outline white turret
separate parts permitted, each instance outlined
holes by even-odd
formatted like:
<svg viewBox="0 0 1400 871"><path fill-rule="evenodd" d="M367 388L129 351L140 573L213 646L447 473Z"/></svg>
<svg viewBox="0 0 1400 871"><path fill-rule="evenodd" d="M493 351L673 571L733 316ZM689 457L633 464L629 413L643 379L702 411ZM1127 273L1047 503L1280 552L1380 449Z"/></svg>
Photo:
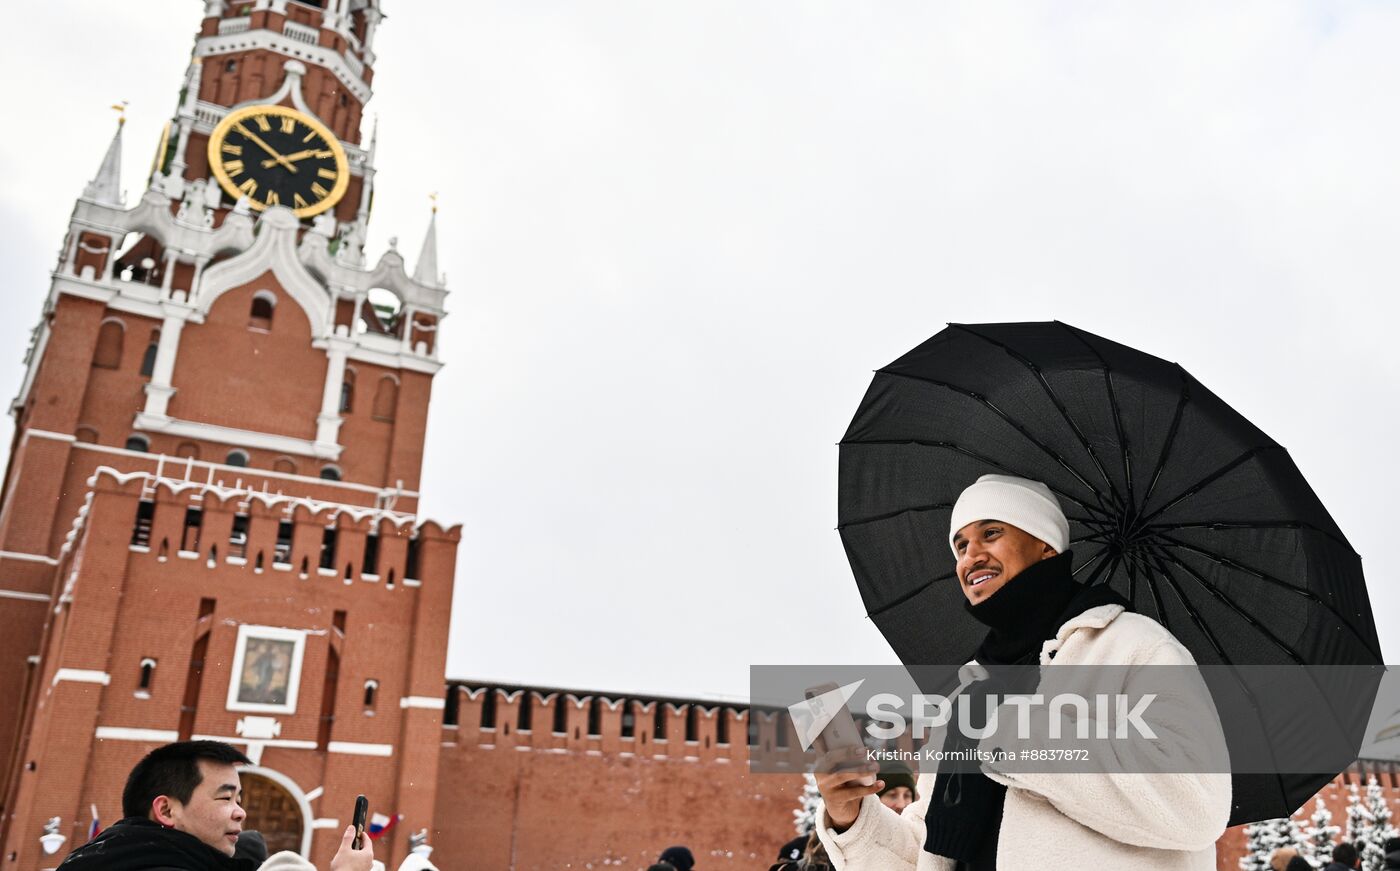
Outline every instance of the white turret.
<svg viewBox="0 0 1400 871"><path fill-rule="evenodd" d="M438 286L442 284L438 273L437 258L436 225L436 195L433 195L434 203L429 225L415 268L413 278L417 281L433 286Z"/></svg>
<svg viewBox="0 0 1400 871"><path fill-rule="evenodd" d="M125 120L124 115L119 118L117 129L109 145L96 177L88 183L81 198L95 202L112 205L122 205L121 178L121 154L122 132Z"/></svg>

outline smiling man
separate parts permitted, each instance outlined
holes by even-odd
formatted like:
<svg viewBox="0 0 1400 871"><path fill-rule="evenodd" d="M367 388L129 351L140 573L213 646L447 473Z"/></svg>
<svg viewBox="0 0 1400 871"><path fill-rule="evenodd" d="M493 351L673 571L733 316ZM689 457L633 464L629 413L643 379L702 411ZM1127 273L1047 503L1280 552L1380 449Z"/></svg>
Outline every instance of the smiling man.
<svg viewBox="0 0 1400 871"><path fill-rule="evenodd" d="M1154 711L1169 738L1153 749L1167 756L1203 760L1194 769L1206 773L1025 772L984 767L971 773L922 773L917 784L918 799L898 815L875 797L887 785L876 776L875 762L818 775L825 810L818 813L817 832L838 871L989 871L1030 868L1075 871L1087 867L1214 871L1216 838L1224 831L1230 809L1230 777L1219 764L1227 756L1218 718L1202 683L1200 693L1161 703ZM1052 491L1041 482L1003 475L984 475L962 492L952 511L948 541L954 554L966 612L988 630L972 659L992 675L964 690L971 698L1041 691L1009 685L1023 675L999 666L1040 666L1040 676L1059 666L1195 666L1190 653L1158 622L1130 611L1130 603L1106 584L1085 586L1073 579L1069 524ZM943 751L968 749L976 745L950 729L941 739Z"/></svg>

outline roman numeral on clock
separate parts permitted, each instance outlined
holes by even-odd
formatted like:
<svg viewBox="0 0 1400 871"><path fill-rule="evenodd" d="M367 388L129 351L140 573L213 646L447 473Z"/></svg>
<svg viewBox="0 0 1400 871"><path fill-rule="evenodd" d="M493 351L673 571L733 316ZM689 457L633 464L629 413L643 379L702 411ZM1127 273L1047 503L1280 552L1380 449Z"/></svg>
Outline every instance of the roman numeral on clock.
<svg viewBox="0 0 1400 871"><path fill-rule="evenodd" d="M289 116L282 116L280 123L280 129L283 134L291 134L294 132L296 124L296 119Z"/></svg>
<svg viewBox="0 0 1400 871"><path fill-rule="evenodd" d="M242 192L251 198L255 193L258 187L257 181L253 179L249 179L238 186Z"/></svg>
<svg viewBox="0 0 1400 871"><path fill-rule="evenodd" d="M258 115L253 117L253 120L262 132L269 132L271 129L271 123L268 117L264 115Z"/></svg>
<svg viewBox="0 0 1400 871"><path fill-rule="evenodd" d="M242 154L242 147L240 146L225 142L221 144L221 152L224 154L237 156Z"/></svg>
<svg viewBox="0 0 1400 871"><path fill-rule="evenodd" d="M322 167L324 168L318 168L317 175L321 178L329 180L333 180L337 177L337 173L331 169Z"/></svg>
<svg viewBox="0 0 1400 871"><path fill-rule="evenodd" d="M294 204L297 209L306 208L309 204L302 196L300 193L294 193Z"/></svg>
<svg viewBox="0 0 1400 871"><path fill-rule="evenodd" d="M280 205L280 197L276 190L269 190L266 195L265 202L267 206Z"/></svg>
<svg viewBox="0 0 1400 871"><path fill-rule="evenodd" d="M310 190L320 199L328 197L330 192L318 182L311 184Z"/></svg>
<svg viewBox="0 0 1400 871"><path fill-rule="evenodd" d="M225 162L224 167L225 171L231 176L235 176L244 172L245 167L243 161L239 160Z"/></svg>

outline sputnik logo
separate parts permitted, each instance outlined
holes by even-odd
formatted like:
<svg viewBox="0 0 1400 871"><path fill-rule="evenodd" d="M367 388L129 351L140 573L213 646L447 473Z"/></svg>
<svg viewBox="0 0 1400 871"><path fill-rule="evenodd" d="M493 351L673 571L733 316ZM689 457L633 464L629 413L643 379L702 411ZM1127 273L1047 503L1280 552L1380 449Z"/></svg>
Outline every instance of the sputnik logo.
<svg viewBox="0 0 1400 871"><path fill-rule="evenodd" d="M864 678L855 682L838 687L789 706L788 709L798 738L804 752L810 750L822 732L840 712L863 683Z"/></svg>

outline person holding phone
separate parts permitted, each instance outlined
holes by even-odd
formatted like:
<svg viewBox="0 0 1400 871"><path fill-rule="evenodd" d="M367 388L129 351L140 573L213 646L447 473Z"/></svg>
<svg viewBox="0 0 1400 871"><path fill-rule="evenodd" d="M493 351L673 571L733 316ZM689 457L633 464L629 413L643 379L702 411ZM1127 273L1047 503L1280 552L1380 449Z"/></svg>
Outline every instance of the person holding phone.
<svg viewBox="0 0 1400 871"><path fill-rule="evenodd" d="M1152 868L1158 871L1215 871L1215 841L1224 831L1232 808L1229 773L1038 773L1003 770L984 764L978 773L921 773L917 783L918 799L898 815L875 796L886 787L861 747L849 747L832 754L837 769L816 776L824 807L817 815L817 833L838 871L994 871L1000 869ZM1068 522L1051 490L1041 482L1002 475L984 475L962 492L954 507L948 535L968 613L989 629L972 662L981 666L1040 665L1042 673L1057 665L1195 665L1192 654L1158 621L1128 611L1129 603L1105 585L1084 586L1073 579ZM1196 759L1197 747L1214 760L1224 755L1224 737L1212 704L1209 711L1197 707L1156 711L1179 729L1174 738L1184 754Z"/></svg>

